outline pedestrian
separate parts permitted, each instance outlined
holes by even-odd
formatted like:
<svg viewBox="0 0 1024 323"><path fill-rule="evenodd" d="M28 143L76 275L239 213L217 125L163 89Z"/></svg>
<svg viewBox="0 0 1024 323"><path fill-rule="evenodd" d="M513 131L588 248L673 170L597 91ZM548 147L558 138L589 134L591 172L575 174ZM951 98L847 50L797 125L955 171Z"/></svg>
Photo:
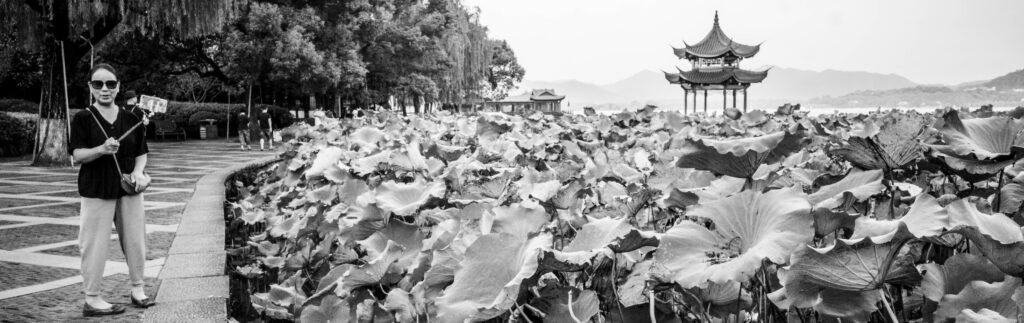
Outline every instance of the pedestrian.
<svg viewBox="0 0 1024 323"><path fill-rule="evenodd" d="M80 166L77 182L78 191L81 196L78 243L81 256L81 270L85 300L83 307L83 316L96 316L120 314L126 310L123 306L109 303L102 298L102 282L110 240L110 229L113 224L116 228L119 241L127 262L131 287L128 296L135 307L145 308L155 304L144 293L144 268L146 249L145 219L142 192L149 185L150 179L144 172L148 159L148 147L143 131L138 126L143 120L113 102L120 86L114 68L106 64L97 64L91 69L89 86L93 104L77 113L70 126L68 151Z"/></svg>
<svg viewBox="0 0 1024 323"><path fill-rule="evenodd" d="M248 144L249 142L249 136L250 132L249 128L250 122L249 118L244 111L238 114L238 135L241 146L241 150L249 150L251 149Z"/></svg>
<svg viewBox="0 0 1024 323"><path fill-rule="evenodd" d="M264 143L267 142L269 149L273 150L272 129L272 123L268 107L263 107L256 117L258 121L258 133L260 140L260 150L263 151L264 149Z"/></svg>

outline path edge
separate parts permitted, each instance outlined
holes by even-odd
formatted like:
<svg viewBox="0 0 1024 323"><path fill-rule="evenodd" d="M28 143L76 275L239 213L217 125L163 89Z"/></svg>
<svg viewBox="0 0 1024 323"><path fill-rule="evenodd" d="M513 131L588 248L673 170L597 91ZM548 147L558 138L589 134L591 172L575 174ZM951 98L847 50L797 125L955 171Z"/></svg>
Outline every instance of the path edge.
<svg viewBox="0 0 1024 323"><path fill-rule="evenodd" d="M279 160L278 155L261 158L249 163L236 165L205 175L196 182L194 192L185 207L165 262L158 276L160 283L156 298L156 305L143 312L143 322L228 322L229 278L224 270L226 264L224 205L226 198L227 180L237 173L254 168L263 167Z"/></svg>

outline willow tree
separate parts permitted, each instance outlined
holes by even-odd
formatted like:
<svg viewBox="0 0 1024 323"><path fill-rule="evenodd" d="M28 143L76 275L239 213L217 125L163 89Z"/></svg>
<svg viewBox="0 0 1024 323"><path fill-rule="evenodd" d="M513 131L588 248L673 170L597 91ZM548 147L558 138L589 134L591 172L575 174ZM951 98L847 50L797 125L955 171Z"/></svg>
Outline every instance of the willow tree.
<svg viewBox="0 0 1024 323"><path fill-rule="evenodd" d="M431 35L442 50L442 54L446 61L443 68L436 75L435 80L439 88L439 99L443 102L455 104L464 103L467 96L480 96L486 82L487 74L492 55L486 27L479 23L479 17L478 13L468 11L458 0L430 0L427 5L424 21L438 23L442 26L436 35ZM444 17L439 19L432 16Z"/></svg>
<svg viewBox="0 0 1024 323"><path fill-rule="evenodd" d="M0 32L15 32L23 45L42 54L43 58L42 70L43 76L33 162L37 166L70 166L70 157L67 152L69 120L67 86L85 86L68 83L68 75L81 59L88 55L93 46L101 42L117 28L135 29L146 34L170 31L183 38L193 37L219 31L222 24L229 19L238 5L234 0L38 0L0 0Z"/></svg>

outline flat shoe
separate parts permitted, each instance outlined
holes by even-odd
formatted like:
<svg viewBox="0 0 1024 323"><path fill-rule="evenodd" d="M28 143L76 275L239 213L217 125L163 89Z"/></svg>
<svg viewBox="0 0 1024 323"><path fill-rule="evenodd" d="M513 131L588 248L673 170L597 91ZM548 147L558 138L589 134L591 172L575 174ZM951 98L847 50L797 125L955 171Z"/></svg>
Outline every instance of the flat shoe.
<svg viewBox="0 0 1024 323"><path fill-rule="evenodd" d="M148 297L144 299L140 300L137 300L133 295L129 294L128 297L130 298L131 302L135 307L140 308L147 308L152 306L156 303L153 301Z"/></svg>
<svg viewBox="0 0 1024 323"><path fill-rule="evenodd" d="M93 307L86 302L83 307L83 316L88 317L114 315L120 314L125 312L125 308L118 304L112 304L110 308L106 309L98 309Z"/></svg>

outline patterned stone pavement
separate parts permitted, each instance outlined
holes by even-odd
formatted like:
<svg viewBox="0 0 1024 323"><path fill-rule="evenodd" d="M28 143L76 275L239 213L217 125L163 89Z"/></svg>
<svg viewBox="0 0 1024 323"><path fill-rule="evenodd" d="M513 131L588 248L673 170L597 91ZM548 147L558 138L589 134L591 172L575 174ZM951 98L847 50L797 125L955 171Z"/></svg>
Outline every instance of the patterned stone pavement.
<svg viewBox="0 0 1024 323"><path fill-rule="evenodd" d="M81 316L82 299L79 252L77 242L79 219L79 197L77 193L77 168L40 168L28 166L28 161L0 162L0 322L43 321L47 322L84 320ZM237 144L220 141L151 142L147 171L154 180L144 196L147 228L147 293L154 298L159 283L158 276L175 233L185 205L191 197L195 182L204 175L231 165L248 162L274 154L269 151L240 151ZM104 320L137 321L142 311L131 307L127 297L127 267L118 243L112 241L105 270L104 287L108 301L127 305L130 312ZM111 239L117 240L116 232L112 229Z"/></svg>

